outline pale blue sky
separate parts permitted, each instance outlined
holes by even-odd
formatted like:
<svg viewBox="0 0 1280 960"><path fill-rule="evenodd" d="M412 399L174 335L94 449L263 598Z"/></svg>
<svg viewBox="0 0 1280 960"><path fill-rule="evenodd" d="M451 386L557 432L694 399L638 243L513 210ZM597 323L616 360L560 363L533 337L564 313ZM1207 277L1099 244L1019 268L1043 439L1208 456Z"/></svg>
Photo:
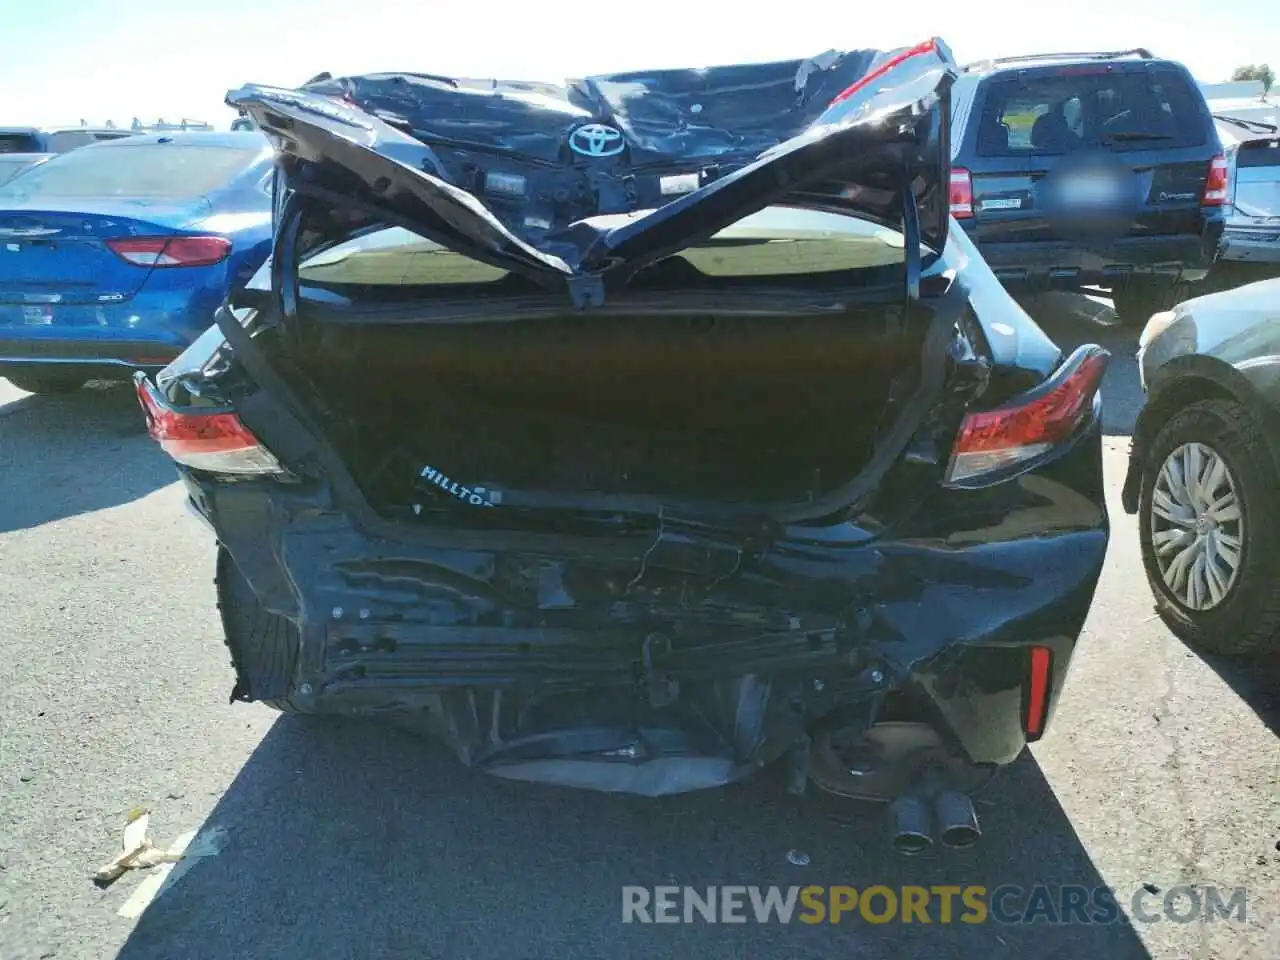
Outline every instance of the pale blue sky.
<svg viewBox="0 0 1280 960"><path fill-rule="evenodd" d="M1105 49L1142 45L1187 64L1201 81L1224 81L1236 64L1268 60L1280 72L1280 0L1022 0L913 0L882 3L853 0L711 3L700 0L667 0L539 3L517 0L215 0L0 0L0 124L90 121L194 117L226 126L234 115L221 103L225 90L249 81L293 86L326 69L334 74L376 70L412 70L459 75L555 80L596 71L791 58L833 48L903 46L940 34L961 60L1046 50Z"/></svg>

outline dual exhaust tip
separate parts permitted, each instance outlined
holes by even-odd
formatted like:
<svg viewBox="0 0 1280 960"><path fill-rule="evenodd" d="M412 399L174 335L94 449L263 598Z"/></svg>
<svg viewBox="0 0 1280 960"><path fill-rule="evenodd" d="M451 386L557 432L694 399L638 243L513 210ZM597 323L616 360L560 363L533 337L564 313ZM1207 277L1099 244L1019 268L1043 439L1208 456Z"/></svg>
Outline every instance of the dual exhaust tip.
<svg viewBox="0 0 1280 960"><path fill-rule="evenodd" d="M962 848L971 846L980 839L981 833L975 809L968 796L960 791L946 790L931 797L914 794L906 794L896 799L889 808L893 850L905 855L917 855L933 847L933 827L936 822L940 842L948 848Z"/></svg>

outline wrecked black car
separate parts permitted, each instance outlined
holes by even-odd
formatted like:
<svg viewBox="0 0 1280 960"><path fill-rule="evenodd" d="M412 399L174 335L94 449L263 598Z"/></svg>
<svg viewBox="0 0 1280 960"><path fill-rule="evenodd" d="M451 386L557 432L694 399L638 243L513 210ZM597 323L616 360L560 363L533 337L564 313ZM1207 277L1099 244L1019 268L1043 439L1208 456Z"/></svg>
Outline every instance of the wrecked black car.
<svg viewBox="0 0 1280 960"><path fill-rule="evenodd" d="M979 836L968 794L1045 732L1094 593L1109 538L1102 482L1099 384L1109 355L1092 345L1065 356L1008 296L949 214L949 90L958 69L941 41L893 52L853 51L788 62L591 77L561 86L396 74L320 79L294 90L249 86L227 95L278 147L274 254L260 277L226 302L207 334L157 377L135 380L152 435L177 464L194 510L217 531L217 589L236 679L232 697L293 711L422 717L468 764L505 777L653 796L724 785L779 760L789 786L893 803L895 844L907 852Z"/></svg>

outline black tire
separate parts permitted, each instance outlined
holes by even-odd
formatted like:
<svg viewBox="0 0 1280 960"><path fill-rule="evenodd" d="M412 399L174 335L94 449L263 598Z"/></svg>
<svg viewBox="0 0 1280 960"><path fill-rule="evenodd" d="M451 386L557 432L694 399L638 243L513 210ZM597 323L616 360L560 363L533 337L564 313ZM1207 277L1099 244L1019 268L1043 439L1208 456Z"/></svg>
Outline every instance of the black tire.
<svg viewBox="0 0 1280 960"><path fill-rule="evenodd" d="M1153 314L1170 309L1180 300L1184 292L1183 285L1168 283L1135 282L1128 285L1114 289L1112 293L1113 306L1118 319L1122 325L1140 330L1145 326Z"/></svg>
<svg viewBox="0 0 1280 960"><path fill-rule="evenodd" d="M1144 464L1138 516L1141 553L1146 575L1156 600L1156 612L1179 638L1206 651L1231 656L1257 654L1275 648L1280 622L1280 537L1274 535L1280 524L1280 481L1262 430L1247 408L1232 401L1217 399L1193 403L1168 419L1149 447ZM1170 453L1189 441L1205 445L1224 461L1234 480L1242 518L1240 529L1241 546L1238 572L1220 604L1207 610L1196 610L1184 605L1165 583L1156 559L1152 530L1153 493L1159 472Z"/></svg>
<svg viewBox="0 0 1280 960"><path fill-rule="evenodd" d="M42 374L26 374L19 372L6 372L2 375L12 384L20 389L33 394L68 394L80 390L85 382L84 378L72 375Z"/></svg>
<svg viewBox="0 0 1280 960"><path fill-rule="evenodd" d="M226 549L220 546L218 550L215 584L225 639L237 677L235 699L260 702L273 709L288 713L310 713L292 698L294 672L299 648L299 634L295 623L263 608Z"/></svg>

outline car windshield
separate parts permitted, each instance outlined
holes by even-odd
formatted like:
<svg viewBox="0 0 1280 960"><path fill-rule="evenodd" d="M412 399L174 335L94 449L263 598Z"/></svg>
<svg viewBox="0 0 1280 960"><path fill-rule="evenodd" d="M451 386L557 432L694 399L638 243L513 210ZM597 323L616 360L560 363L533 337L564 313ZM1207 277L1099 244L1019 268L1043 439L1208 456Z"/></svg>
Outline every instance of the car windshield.
<svg viewBox="0 0 1280 960"><path fill-rule="evenodd" d="M1161 67L1144 73L1083 72L1081 68L1064 68L1051 74L1015 79L998 79L989 85L979 132L979 152L985 156L1065 153L1084 147L1102 145L1141 147L1160 146L1199 146L1205 142L1204 122L1196 107L1194 91L1176 70Z"/></svg>
<svg viewBox="0 0 1280 960"><path fill-rule="evenodd" d="M705 242L676 254L707 276L730 277L810 275L901 264L905 259L902 233L854 217L821 211L777 206L760 211L723 230ZM299 277L316 283L372 285L428 285L482 283L502 279L508 272L466 257L398 226L363 234L312 255L299 265Z"/></svg>
<svg viewBox="0 0 1280 960"><path fill-rule="evenodd" d="M180 200L197 197L224 185L251 164L260 150L235 147L154 143L121 145L84 148L60 155L0 187L0 201L26 201L48 198L110 197Z"/></svg>

